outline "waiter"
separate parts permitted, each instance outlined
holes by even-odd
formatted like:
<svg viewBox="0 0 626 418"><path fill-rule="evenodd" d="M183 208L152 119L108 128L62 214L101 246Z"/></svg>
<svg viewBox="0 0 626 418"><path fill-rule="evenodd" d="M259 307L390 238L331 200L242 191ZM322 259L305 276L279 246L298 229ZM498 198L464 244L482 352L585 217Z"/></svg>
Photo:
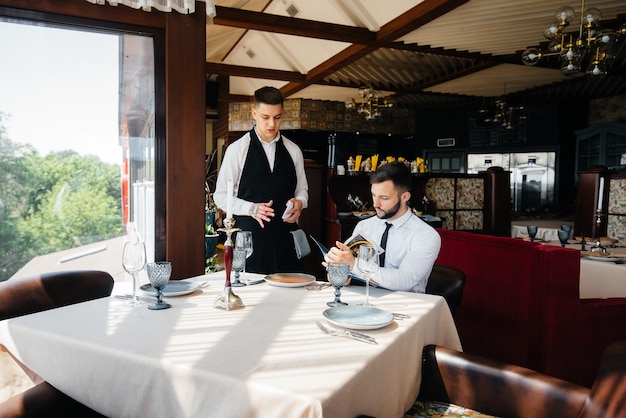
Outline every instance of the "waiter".
<svg viewBox="0 0 626 418"><path fill-rule="evenodd" d="M251 113L256 123L255 127L229 146L225 153L218 177L214 197L215 202L223 211L226 207L228 183L232 181L235 196L232 200L232 213L236 218L236 227L246 230L252 231L254 251L247 261L246 271L265 274L281 272L298 272L302 270L301 262L297 258L293 238L290 232L298 228L297 223L302 210L308 206L308 185L304 169L303 156L299 146L280 134L279 129L283 112L284 97L280 91L273 87L262 87L254 93L254 106Z"/></svg>

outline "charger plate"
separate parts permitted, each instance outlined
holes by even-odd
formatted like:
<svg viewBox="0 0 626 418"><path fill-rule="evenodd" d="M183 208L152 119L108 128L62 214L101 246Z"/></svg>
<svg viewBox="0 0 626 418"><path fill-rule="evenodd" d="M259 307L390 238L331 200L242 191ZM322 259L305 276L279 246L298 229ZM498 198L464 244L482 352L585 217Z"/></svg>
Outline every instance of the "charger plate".
<svg viewBox="0 0 626 418"><path fill-rule="evenodd" d="M268 284L279 287L303 287L308 285L316 281L315 277L311 275L300 273L276 273L265 276L265 280Z"/></svg>
<svg viewBox="0 0 626 418"><path fill-rule="evenodd" d="M196 283L184 281L177 280L175 281L170 281L166 286L163 291L163 295L169 297L176 296L180 296L188 294L196 290L200 285L200 283ZM145 284L139 287L143 292L155 295L158 293L150 284Z"/></svg>
<svg viewBox="0 0 626 418"><path fill-rule="evenodd" d="M581 256L587 259L596 261L609 262L620 263L624 262L624 257L618 255L614 255L602 252L581 251Z"/></svg>
<svg viewBox="0 0 626 418"><path fill-rule="evenodd" d="M355 306L349 305L345 306L333 307L325 310L323 314L329 323L341 327L359 330L369 330L382 328L393 322L393 314L384 310L375 307L367 306Z"/></svg>

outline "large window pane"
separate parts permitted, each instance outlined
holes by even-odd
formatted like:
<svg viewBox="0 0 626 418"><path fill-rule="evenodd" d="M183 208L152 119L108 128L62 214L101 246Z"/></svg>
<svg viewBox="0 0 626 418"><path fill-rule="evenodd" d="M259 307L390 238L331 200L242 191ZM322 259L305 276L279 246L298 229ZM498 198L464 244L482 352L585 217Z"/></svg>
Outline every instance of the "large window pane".
<svg viewBox="0 0 626 418"><path fill-rule="evenodd" d="M89 257L93 267L102 266L117 278L123 277L120 260L101 260L112 255L122 243L128 221L136 222L148 247L148 260L154 260L155 190L155 87L154 39L150 36L132 34L125 30L90 28L16 18L3 14L0 7L0 53L3 58L0 67L0 213L0 280L5 280L14 274L25 275L60 269L72 269L73 260Z"/></svg>

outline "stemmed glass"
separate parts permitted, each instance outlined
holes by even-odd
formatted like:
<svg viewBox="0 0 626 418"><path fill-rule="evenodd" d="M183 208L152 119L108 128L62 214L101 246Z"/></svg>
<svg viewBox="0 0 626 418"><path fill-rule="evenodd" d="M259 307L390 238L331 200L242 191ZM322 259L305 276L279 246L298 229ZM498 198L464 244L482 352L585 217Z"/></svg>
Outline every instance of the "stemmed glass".
<svg viewBox="0 0 626 418"><path fill-rule="evenodd" d="M246 259L250 257L253 252L253 248L252 231L239 231L236 234L235 247L234 249L246 249ZM246 270L244 265L243 274L245 279L245 274ZM242 285L246 285L243 282Z"/></svg>
<svg viewBox="0 0 626 418"><path fill-rule="evenodd" d="M347 263L332 262L328 263L327 272L329 281L335 289L335 298L333 301L327 302L327 305L333 307L345 305L349 305L341 300L340 301L341 289L345 284L348 278L350 270L350 265Z"/></svg>
<svg viewBox="0 0 626 418"><path fill-rule="evenodd" d="M158 310L170 308L170 304L163 302L162 298L163 296L163 290L169 282L172 267L170 262L158 262L148 263L146 267L151 286L157 290L157 302L154 304L149 304L147 309Z"/></svg>
<svg viewBox="0 0 626 418"><path fill-rule="evenodd" d="M362 305L367 306L372 306L369 302L369 283L378 269L379 268L378 253L374 247L363 243L359 248L357 265L366 282L365 301Z"/></svg>
<svg viewBox="0 0 626 418"><path fill-rule="evenodd" d="M562 230L558 230L558 238L560 242L562 247L566 247L565 246L568 242L570 231L564 230L560 229Z"/></svg>
<svg viewBox="0 0 626 418"><path fill-rule="evenodd" d="M143 269L146 264L146 255L144 242L139 241L130 241L125 243L123 249L122 262L124 270L132 276L132 299L125 304L128 306L143 306L145 303L137 299L136 293L137 291L137 274Z"/></svg>
<svg viewBox="0 0 626 418"><path fill-rule="evenodd" d="M538 231L538 227L529 225L528 227L527 225L527 231L531 241L534 241Z"/></svg>
<svg viewBox="0 0 626 418"><path fill-rule="evenodd" d="M233 260L232 267L235 272L235 281L231 283L231 286L238 287L245 286L246 284L240 281L240 273L245 267L247 257L247 253L246 249L242 248L235 248L233 251Z"/></svg>

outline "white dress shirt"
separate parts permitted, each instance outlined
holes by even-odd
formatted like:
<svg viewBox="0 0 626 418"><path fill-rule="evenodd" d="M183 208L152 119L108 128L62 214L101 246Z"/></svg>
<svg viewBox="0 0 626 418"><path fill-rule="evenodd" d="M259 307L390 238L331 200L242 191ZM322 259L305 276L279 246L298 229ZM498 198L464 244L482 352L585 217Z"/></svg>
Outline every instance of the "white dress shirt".
<svg viewBox="0 0 626 418"><path fill-rule="evenodd" d="M376 216L360 221L355 227L353 235L360 233L379 244L387 221L394 225L389 229L385 259L385 267L379 269L373 277L373 281L390 290L407 291L424 293L429 276L440 249L441 239L436 230L412 213L409 209L405 214L399 218L392 221L381 219ZM352 271L356 275L361 276L356 262Z"/></svg>
<svg viewBox="0 0 626 418"><path fill-rule="evenodd" d="M213 198L218 207L225 211L227 202L227 182L232 179L234 187L233 215L247 216L253 203L265 203L263 202L251 202L237 198L240 179L248 152L251 137L249 132L228 146L225 153L219 173ZM303 203L302 209L308 207L308 185L304 168L304 161L301 149L292 141L282 136L283 142L294 164L297 179L294 197ZM273 171L277 140L281 137L280 131L274 140L268 143L259 139L267 157L271 170ZM284 208L274 208L278 217L282 214Z"/></svg>

